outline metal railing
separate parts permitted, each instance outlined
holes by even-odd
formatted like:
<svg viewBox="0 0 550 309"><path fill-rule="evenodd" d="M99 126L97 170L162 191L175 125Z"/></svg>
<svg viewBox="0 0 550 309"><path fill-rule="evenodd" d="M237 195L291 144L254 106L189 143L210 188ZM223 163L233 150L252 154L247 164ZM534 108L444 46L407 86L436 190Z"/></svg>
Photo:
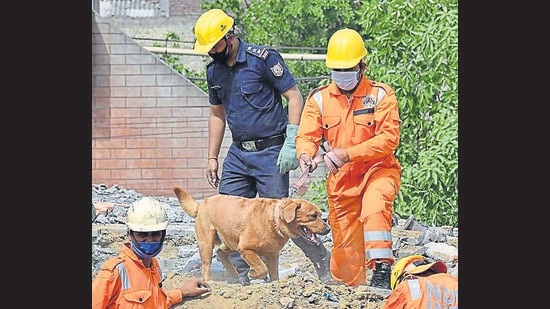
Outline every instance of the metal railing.
<svg viewBox="0 0 550 309"><path fill-rule="evenodd" d="M92 9L103 17L122 17L145 18L151 18L160 16L167 17L169 16L169 0L92 0Z"/></svg>

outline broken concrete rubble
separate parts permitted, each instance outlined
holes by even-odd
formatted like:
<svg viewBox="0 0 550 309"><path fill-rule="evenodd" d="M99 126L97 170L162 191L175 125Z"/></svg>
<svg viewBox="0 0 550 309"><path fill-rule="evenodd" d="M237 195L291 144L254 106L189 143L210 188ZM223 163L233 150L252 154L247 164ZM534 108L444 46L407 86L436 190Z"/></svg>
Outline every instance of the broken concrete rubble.
<svg viewBox="0 0 550 309"><path fill-rule="evenodd" d="M390 291L363 286L356 288L324 285L316 278L314 267L305 256L292 242L288 242L280 253L280 278L278 282L266 283L261 280L251 280L251 290L226 283L224 266L213 257L212 272L215 276L213 283L215 293L210 296L212 307L222 308L216 303L223 300L234 302L231 308L249 307L248 305L271 307L270 298L278 306L291 306L288 308L379 308ZM189 276L200 276L201 266L194 230L194 220L184 213L175 197L154 196L165 206L169 219L164 249L158 257L168 286L179 283ZM104 185L97 185L92 188L92 204L106 206L109 202L114 206L103 213L97 213L92 223L92 280L106 258L117 255L125 238L126 228L124 224L128 205L144 195L116 186L109 188ZM454 233L453 228L428 228L416 230L403 229L407 220L398 219L392 230L394 255L401 258L415 253L445 262L448 267L448 272L458 276L458 233ZM204 308L205 299L197 299L194 307L195 300L191 300L175 308ZM330 233L319 238L328 249L332 248L332 237ZM433 233L427 237L426 229ZM368 301L373 305L365 306ZM261 305L257 300L262 299ZM246 299L241 296L247 294ZM367 278L372 274L368 272Z"/></svg>

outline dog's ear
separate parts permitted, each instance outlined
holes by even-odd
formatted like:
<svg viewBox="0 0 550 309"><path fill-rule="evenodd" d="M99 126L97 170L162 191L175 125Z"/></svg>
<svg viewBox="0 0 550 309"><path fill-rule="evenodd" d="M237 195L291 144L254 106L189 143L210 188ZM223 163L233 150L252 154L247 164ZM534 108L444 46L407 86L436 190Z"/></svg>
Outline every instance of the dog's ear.
<svg viewBox="0 0 550 309"><path fill-rule="evenodd" d="M282 198L281 211L283 218L286 223L290 223L291 222L295 219L296 215L296 211L300 204L296 203L297 202L292 199L288 198Z"/></svg>

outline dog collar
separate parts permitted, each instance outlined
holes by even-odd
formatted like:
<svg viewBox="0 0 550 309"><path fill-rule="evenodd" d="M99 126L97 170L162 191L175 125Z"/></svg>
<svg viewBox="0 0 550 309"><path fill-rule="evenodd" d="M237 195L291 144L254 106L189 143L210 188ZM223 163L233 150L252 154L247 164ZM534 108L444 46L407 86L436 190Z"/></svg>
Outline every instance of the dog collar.
<svg viewBox="0 0 550 309"><path fill-rule="evenodd" d="M275 204L274 213L274 217L275 225L279 234L283 236L283 237L287 237L282 231L280 227L279 221L280 209L280 203L282 203L282 199Z"/></svg>

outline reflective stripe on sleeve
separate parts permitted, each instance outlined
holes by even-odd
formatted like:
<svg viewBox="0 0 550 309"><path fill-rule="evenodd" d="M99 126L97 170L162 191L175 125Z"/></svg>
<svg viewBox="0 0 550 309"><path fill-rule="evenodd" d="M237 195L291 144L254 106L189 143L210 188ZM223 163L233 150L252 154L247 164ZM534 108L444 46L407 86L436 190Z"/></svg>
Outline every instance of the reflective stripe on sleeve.
<svg viewBox="0 0 550 309"><path fill-rule="evenodd" d="M119 275L121 282L121 286L122 290L125 290L131 288L131 284L127 274L127 272L124 266L124 263L121 263L116 266L116 267L119 273Z"/></svg>
<svg viewBox="0 0 550 309"><path fill-rule="evenodd" d="M312 97L316 102L319 108L320 114L322 114L322 106L323 108L322 96L320 91L319 91L315 93L314 93Z"/></svg>
<svg viewBox="0 0 550 309"><path fill-rule="evenodd" d="M384 96L386 95L386 91L381 87L379 87L379 91L378 92L376 105L378 105Z"/></svg>

